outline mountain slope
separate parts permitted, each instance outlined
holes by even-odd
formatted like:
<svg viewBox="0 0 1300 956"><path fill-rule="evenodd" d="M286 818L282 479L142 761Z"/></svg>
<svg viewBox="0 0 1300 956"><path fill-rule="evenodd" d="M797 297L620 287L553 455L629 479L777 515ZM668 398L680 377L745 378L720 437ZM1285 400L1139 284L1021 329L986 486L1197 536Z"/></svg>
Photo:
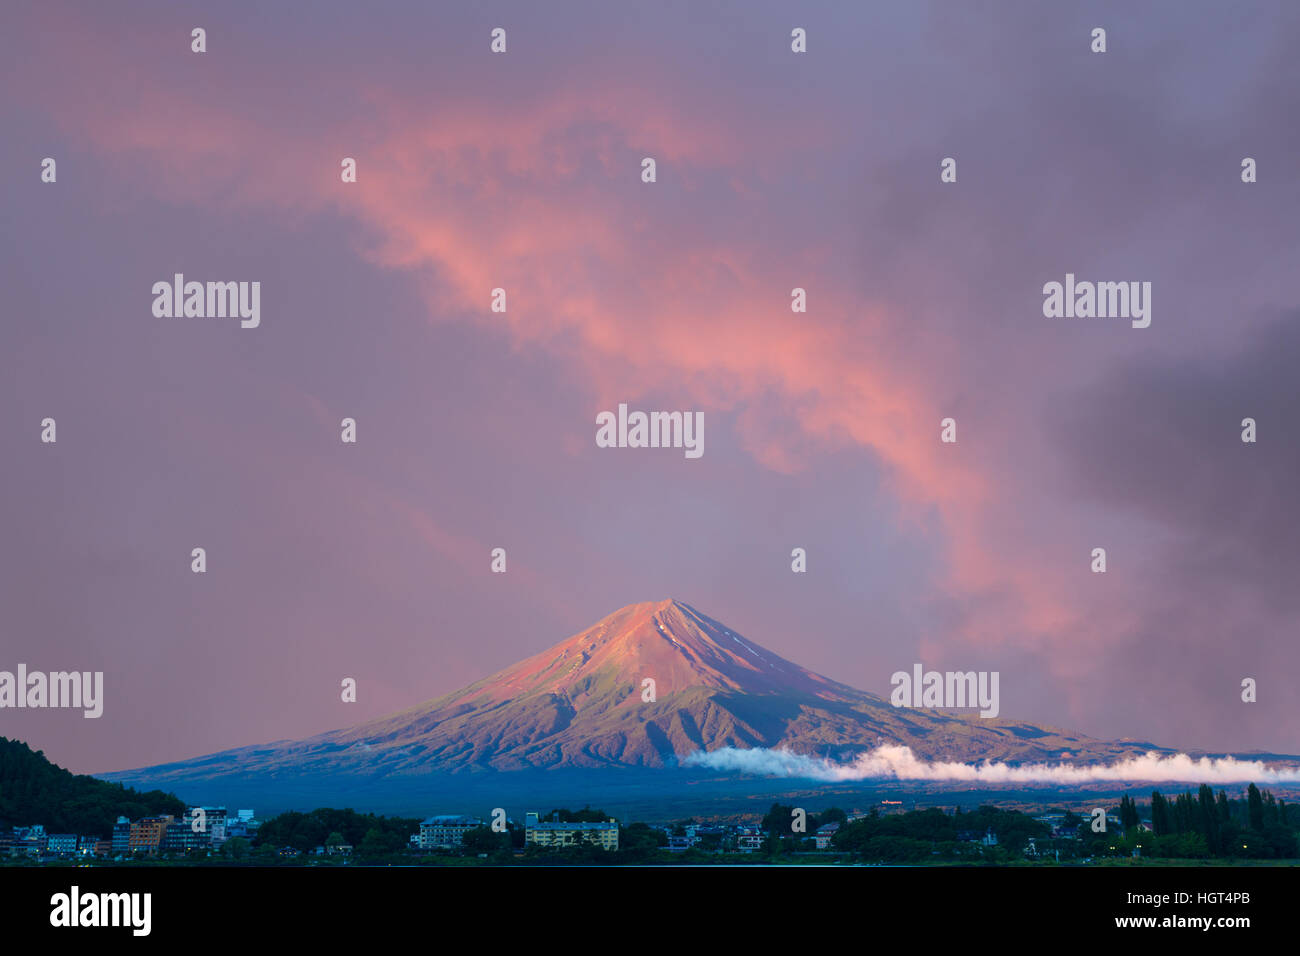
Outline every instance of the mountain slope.
<svg viewBox="0 0 1300 956"><path fill-rule="evenodd" d="M1023 722L893 707L881 698L830 680L779 657L681 602L672 600L624 607L566 641L465 688L399 713L303 740L236 749L190 761L105 776L113 779L164 782L232 775L356 775L365 777L610 766L670 767L691 752L729 747L779 747L836 758L854 755L882 743L907 744L920 758L971 761L985 758L1018 761L1072 757L1090 762L1152 748L1149 744L1110 743ZM655 680L656 701L642 700L644 678Z"/></svg>

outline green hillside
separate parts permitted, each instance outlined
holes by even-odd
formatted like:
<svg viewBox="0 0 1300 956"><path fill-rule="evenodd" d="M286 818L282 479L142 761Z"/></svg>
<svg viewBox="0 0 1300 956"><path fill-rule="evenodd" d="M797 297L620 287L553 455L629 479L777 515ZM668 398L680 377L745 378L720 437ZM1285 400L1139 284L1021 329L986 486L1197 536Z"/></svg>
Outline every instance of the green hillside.
<svg viewBox="0 0 1300 956"><path fill-rule="evenodd" d="M161 814L183 815L186 805L173 795L156 790L143 793L116 783L105 782L90 776L74 774L50 762L41 751L34 751L23 742L0 737L0 826L9 827L43 824L49 833L65 832L106 837L111 834L113 823L119 815L132 819Z"/></svg>

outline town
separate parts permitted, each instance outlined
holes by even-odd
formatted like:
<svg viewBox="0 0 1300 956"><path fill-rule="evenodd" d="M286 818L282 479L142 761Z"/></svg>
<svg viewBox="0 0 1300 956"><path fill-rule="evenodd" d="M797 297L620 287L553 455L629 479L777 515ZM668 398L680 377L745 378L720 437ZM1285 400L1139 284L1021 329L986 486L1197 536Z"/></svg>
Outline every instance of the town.
<svg viewBox="0 0 1300 956"><path fill-rule="evenodd" d="M0 828L0 863L11 865L152 863L233 865L332 864L398 865L577 862L622 864L735 862L788 863L845 862L887 864L1090 863L1104 858L1203 860L1216 857L1283 860L1296 858L1300 813L1251 785L1245 800L1232 800L1204 785L1197 797L1188 792L1169 799L1154 791L1144 819L1136 802L1125 795L1118 807L1085 815L1061 808L1036 815L988 806L967 810L950 806L908 810L890 800L851 813L834 807L816 813L775 803L761 820L722 822L627 823L588 807L581 810L527 811L518 822L497 807L488 819L462 814L437 814L418 820L329 809L286 812L259 822L252 809L229 810L218 806L188 807L183 814L159 814L132 820L119 815L110 834L53 833L40 824Z"/></svg>

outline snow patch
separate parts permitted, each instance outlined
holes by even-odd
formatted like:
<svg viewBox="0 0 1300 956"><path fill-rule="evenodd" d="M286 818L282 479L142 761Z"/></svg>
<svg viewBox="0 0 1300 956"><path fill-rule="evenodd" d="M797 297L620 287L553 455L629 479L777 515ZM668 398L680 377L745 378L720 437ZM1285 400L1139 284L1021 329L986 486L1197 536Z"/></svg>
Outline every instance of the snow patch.
<svg viewBox="0 0 1300 956"><path fill-rule="evenodd" d="M663 626L661 623L655 622L658 629L665 634L676 647L682 647Z"/></svg>

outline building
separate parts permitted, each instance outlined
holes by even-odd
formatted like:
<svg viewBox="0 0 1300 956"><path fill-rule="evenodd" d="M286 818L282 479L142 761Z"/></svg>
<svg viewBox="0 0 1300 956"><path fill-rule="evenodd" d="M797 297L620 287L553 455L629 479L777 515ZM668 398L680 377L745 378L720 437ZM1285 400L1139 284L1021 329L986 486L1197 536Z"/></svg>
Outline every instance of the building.
<svg viewBox="0 0 1300 956"><path fill-rule="evenodd" d="M192 816L188 815L186 819L173 821L166 826L159 844L159 851L165 853L178 853L205 852L211 846L210 835L207 831L195 831Z"/></svg>
<svg viewBox="0 0 1300 956"><path fill-rule="evenodd" d="M128 848L130 854L142 853L153 856L158 854L166 828L175 821L171 814L153 817L146 817L131 824Z"/></svg>
<svg viewBox="0 0 1300 956"><path fill-rule="evenodd" d="M719 825L694 824L686 827L687 834L694 840L694 847L706 851L716 851L721 849L729 833L728 827Z"/></svg>
<svg viewBox="0 0 1300 956"><path fill-rule="evenodd" d="M816 849L821 850L829 849L831 845L833 838L840 828L840 824L836 822L832 822L819 826L814 836Z"/></svg>
<svg viewBox="0 0 1300 956"><path fill-rule="evenodd" d="M15 847L17 852L34 856L38 856L46 850L47 837L43 825L38 824L28 827L19 827L14 829Z"/></svg>
<svg viewBox="0 0 1300 956"><path fill-rule="evenodd" d="M255 839L260 823L253 816L253 810L241 810L237 810L237 818L227 817L225 835L227 839L240 838L250 840Z"/></svg>
<svg viewBox="0 0 1300 956"><path fill-rule="evenodd" d="M185 852L187 848L187 832L190 828L188 823L180 820L175 820L164 826L157 849L159 853L175 854Z"/></svg>
<svg viewBox="0 0 1300 956"><path fill-rule="evenodd" d="M734 835L735 850L744 853L756 852L762 848L764 837L761 827L744 825L736 827Z"/></svg>
<svg viewBox="0 0 1300 956"><path fill-rule="evenodd" d="M78 855L82 857L92 857L98 855L98 848L102 843L107 846L111 846L110 841L101 840L98 836L79 835L78 851Z"/></svg>
<svg viewBox="0 0 1300 956"><path fill-rule="evenodd" d="M227 838L227 819L228 815L226 807L189 807L186 812L184 821L192 826L195 820L200 821L200 832L206 836L206 844L220 846Z"/></svg>
<svg viewBox="0 0 1300 956"><path fill-rule="evenodd" d="M674 827L659 827L667 836L666 849L671 852L683 852L690 849L699 849L705 851L717 851L723 848L732 831L728 826L690 823L681 827L684 833L674 834Z"/></svg>
<svg viewBox="0 0 1300 956"><path fill-rule="evenodd" d="M669 834L668 839L667 849L672 852L683 852L694 847L698 844L699 840L697 836L688 833L679 835Z"/></svg>
<svg viewBox="0 0 1300 956"><path fill-rule="evenodd" d="M131 821L124 816L119 816L114 825L111 838L111 851L114 856L129 854L130 850Z"/></svg>
<svg viewBox="0 0 1300 956"><path fill-rule="evenodd" d="M47 838L45 852L52 855L65 856L72 856L76 854L78 846L78 838L76 834L50 834Z"/></svg>
<svg viewBox="0 0 1300 956"><path fill-rule="evenodd" d="M484 825L482 821L468 816L450 815L439 815L427 818L420 825L418 844L420 849L448 848L461 846L465 834Z"/></svg>
<svg viewBox="0 0 1300 956"><path fill-rule="evenodd" d="M618 822L613 817L607 822L540 822L537 812L527 812L525 826L525 846L531 845L556 847L575 846L585 843L593 844L607 850L618 850Z"/></svg>

